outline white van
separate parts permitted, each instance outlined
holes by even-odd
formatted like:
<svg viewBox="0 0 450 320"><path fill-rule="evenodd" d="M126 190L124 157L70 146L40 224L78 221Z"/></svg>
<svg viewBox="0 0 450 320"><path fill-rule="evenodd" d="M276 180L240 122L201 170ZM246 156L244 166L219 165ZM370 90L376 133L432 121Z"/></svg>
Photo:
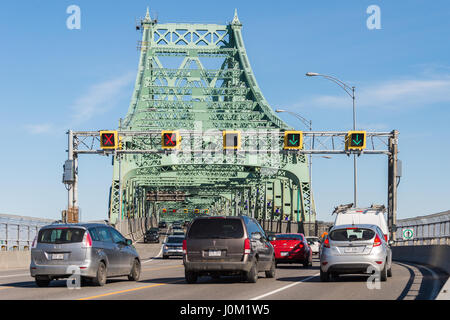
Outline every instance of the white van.
<svg viewBox="0 0 450 320"><path fill-rule="evenodd" d="M383 231L386 241L389 241L389 231L386 217L385 216L386 209L384 205L373 205L367 208L352 208L353 203L346 205L341 205L335 208L333 214L336 214L334 225L347 225L352 224L356 225L363 224L369 224L376 225Z"/></svg>

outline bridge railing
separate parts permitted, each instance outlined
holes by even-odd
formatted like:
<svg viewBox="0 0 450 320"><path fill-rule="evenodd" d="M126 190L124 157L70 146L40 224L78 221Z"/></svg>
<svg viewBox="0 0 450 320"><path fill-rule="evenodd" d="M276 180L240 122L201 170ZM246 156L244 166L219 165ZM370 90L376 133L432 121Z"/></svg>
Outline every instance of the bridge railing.
<svg viewBox="0 0 450 320"><path fill-rule="evenodd" d="M17 251L30 250L32 243L40 228L53 222L53 220L36 218L19 216L14 215L0 214L0 251Z"/></svg>
<svg viewBox="0 0 450 320"><path fill-rule="evenodd" d="M396 225L397 225L396 237L394 245L401 246L428 245L450 245L450 210L447 211L431 215L415 217L413 218L398 220ZM405 239L404 234L408 229L412 231L412 239Z"/></svg>

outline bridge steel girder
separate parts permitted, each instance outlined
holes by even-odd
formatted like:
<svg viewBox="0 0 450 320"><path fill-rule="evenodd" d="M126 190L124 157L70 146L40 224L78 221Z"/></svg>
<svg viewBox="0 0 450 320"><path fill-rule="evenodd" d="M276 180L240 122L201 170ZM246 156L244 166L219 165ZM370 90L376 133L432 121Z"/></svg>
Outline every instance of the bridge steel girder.
<svg viewBox="0 0 450 320"><path fill-rule="evenodd" d="M302 154L282 152L282 131L292 129L276 115L262 94L250 65L242 37L242 26L236 13L231 23L227 25L203 24L158 23L148 15L141 21L142 39L138 44L141 51L135 87L126 117L120 120L118 130L123 133L123 151L161 149L161 136L157 133L163 130L178 130L182 131L181 152L166 151L149 154L126 154L116 155L113 160L113 179L110 194L109 217L112 224L120 219L159 214L164 205L171 206L178 211L184 205L176 202L165 203L146 201L143 195L148 190L175 190L194 193L185 204L191 210L195 205L210 209L210 214L244 214L259 218L282 218L282 213L286 213L293 221L304 220L312 205L307 158ZM222 152L222 130L242 130L242 149L251 151ZM126 132L139 131L144 133L141 137L126 135ZM255 134L245 135L245 131L253 132L266 131L266 135ZM270 149L280 151L273 154L257 151ZM269 185L277 185L273 190L269 190ZM197 139L199 134L208 138ZM201 193L207 193L207 199Z"/></svg>

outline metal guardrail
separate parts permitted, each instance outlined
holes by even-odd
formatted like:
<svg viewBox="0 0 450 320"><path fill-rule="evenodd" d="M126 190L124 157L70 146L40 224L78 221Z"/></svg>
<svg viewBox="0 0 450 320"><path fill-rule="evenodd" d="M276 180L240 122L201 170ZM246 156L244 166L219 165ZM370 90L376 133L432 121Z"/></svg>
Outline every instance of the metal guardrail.
<svg viewBox="0 0 450 320"><path fill-rule="evenodd" d="M14 215L0 214L0 251L10 251L29 250L36 235L40 228L53 222L55 220L18 216Z"/></svg>
<svg viewBox="0 0 450 320"><path fill-rule="evenodd" d="M435 214L399 220L397 220L397 230L396 234L395 245L399 245L403 246L408 245L450 245L450 210ZM413 230L413 235L412 239L408 240L403 239L403 234L406 229L410 229Z"/></svg>

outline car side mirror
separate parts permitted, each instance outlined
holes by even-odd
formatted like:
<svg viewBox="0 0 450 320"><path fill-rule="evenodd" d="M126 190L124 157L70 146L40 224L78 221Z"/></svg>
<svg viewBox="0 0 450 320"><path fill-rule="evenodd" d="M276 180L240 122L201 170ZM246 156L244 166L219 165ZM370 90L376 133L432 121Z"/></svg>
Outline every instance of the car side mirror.
<svg viewBox="0 0 450 320"><path fill-rule="evenodd" d="M126 239L126 241L125 241L127 246L131 246L133 243L131 239Z"/></svg>
<svg viewBox="0 0 450 320"><path fill-rule="evenodd" d="M261 240L262 236L260 232L253 232L251 235L252 239L255 240Z"/></svg>

